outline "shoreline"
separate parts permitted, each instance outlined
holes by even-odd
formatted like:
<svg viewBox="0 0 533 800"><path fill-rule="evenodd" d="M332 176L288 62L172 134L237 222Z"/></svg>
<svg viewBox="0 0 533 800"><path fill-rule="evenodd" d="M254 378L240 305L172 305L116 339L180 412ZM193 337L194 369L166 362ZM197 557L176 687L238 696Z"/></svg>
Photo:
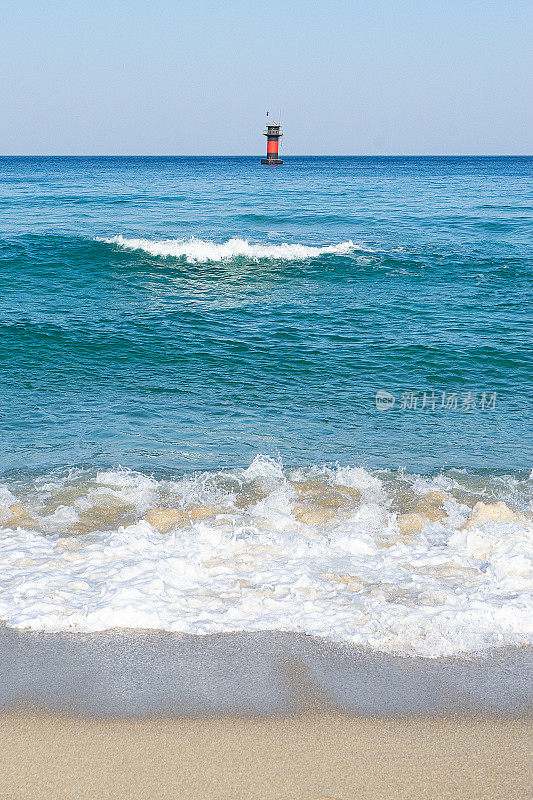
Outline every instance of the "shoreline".
<svg viewBox="0 0 533 800"><path fill-rule="evenodd" d="M0 797L4 800L265 800L467 800L521 800L527 796L533 736L533 692L530 679L533 648L496 650L476 658L430 659L390 656L318 640L302 634L244 633L191 636L143 631L113 631L97 634L42 634L0 628Z"/></svg>
<svg viewBox="0 0 533 800"><path fill-rule="evenodd" d="M390 655L298 634L277 632L216 634L198 636L149 631L117 630L94 634L26 632L0 627L0 710L30 708L91 717L178 717L294 715L300 713L336 713L374 717L403 717L441 715L519 716L533 711L533 647L505 648L470 657L433 659Z"/></svg>

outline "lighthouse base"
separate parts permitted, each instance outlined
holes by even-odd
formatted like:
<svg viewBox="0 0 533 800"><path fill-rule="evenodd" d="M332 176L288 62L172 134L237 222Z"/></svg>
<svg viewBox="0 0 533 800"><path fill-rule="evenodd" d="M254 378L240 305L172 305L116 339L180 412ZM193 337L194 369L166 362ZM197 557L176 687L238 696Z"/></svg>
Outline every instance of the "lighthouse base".
<svg viewBox="0 0 533 800"><path fill-rule="evenodd" d="M261 159L261 164L264 165L281 165L283 164L283 160L278 158L265 158Z"/></svg>

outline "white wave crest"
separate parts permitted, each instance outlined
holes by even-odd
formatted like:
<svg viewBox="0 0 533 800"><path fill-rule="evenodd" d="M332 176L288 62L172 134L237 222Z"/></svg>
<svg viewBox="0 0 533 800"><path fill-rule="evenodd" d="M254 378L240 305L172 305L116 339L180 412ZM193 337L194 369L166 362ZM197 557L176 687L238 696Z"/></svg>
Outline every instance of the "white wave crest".
<svg viewBox="0 0 533 800"><path fill-rule="evenodd" d="M289 261L296 261L317 257L324 254L348 254L360 248L351 240L323 247L300 244L253 244L242 238L232 238L222 243L206 241L193 237L189 239L175 239L153 240L142 238L127 238L122 235L105 238L98 237L97 241L113 244L128 250L139 250L154 256L164 257L183 258L189 263L230 261L242 257L255 261L270 259Z"/></svg>

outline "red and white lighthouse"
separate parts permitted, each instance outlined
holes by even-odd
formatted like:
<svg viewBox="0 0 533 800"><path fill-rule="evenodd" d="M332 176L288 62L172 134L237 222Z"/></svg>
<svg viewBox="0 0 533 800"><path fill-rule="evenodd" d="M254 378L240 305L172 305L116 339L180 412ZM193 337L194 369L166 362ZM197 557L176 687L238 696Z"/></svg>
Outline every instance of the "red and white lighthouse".
<svg viewBox="0 0 533 800"><path fill-rule="evenodd" d="M266 157L261 160L261 165L282 165L284 161L279 158L279 141L283 134L281 127L281 123L267 122L267 125L263 133L267 138L267 150Z"/></svg>

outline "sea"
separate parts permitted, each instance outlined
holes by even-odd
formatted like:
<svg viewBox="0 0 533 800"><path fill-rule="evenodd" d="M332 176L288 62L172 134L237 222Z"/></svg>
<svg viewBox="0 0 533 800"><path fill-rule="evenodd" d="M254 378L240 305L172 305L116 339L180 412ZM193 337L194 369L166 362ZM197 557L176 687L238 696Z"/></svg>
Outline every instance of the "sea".
<svg viewBox="0 0 533 800"><path fill-rule="evenodd" d="M120 628L199 634L235 631L296 631L377 651L434 658L530 644L533 640L533 157L291 157L280 167L261 166L259 157L0 157L0 622L17 629L84 633Z"/></svg>

